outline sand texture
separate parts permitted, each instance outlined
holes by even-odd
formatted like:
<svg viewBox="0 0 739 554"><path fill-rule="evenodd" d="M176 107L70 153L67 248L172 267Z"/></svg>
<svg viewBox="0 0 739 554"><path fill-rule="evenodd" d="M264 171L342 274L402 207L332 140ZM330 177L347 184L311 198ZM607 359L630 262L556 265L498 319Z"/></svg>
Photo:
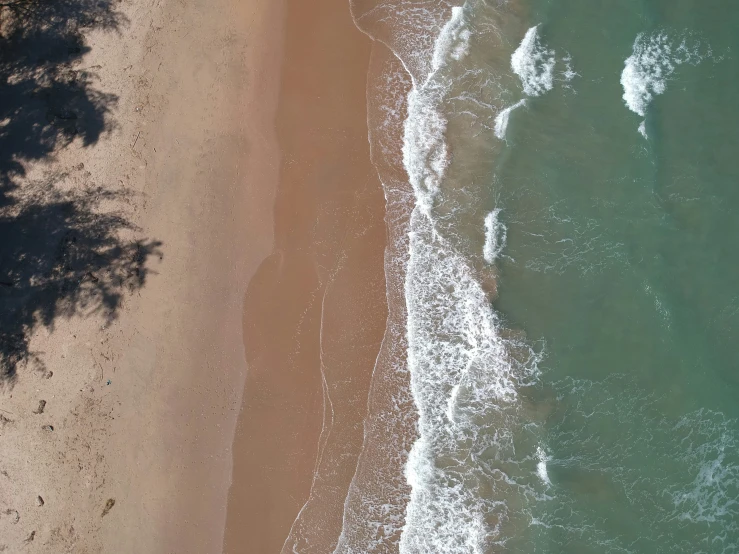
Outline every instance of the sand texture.
<svg viewBox="0 0 739 554"><path fill-rule="evenodd" d="M342 529L344 504L362 446L369 386L385 328L387 313L383 259L386 240L382 186L371 163L367 128L366 83L371 41L355 27L346 0L286 1L284 54L276 119L281 161L275 209L275 248L249 283L245 300L244 339L248 369L243 405L234 445L234 474L229 500L225 547L227 554L252 554L289 552L332 552Z"/></svg>
<svg viewBox="0 0 739 554"><path fill-rule="evenodd" d="M282 34L281 5L269 1L72 0L57 2L23 2L3 9L0 103L0 342L2 391L0 401L0 552L94 553L221 552L232 461L231 447L247 369L241 325L246 287L261 261L273 251L273 206L279 157L274 129ZM13 26L20 16L28 32Z"/></svg>

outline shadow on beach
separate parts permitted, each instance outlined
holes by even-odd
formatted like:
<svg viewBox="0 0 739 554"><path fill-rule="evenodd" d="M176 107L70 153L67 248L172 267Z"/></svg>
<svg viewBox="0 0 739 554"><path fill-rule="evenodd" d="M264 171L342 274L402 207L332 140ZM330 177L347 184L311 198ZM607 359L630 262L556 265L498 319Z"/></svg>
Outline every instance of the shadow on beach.
<svg viewBox="0 0 739 554"><path fill-rule="evenodd" d="M55 154L77 140L84 148L93 145L113 129L110 113L118 98L94 88L95 74L76 68L89 49L83 35L94 28L116 32L126 21L115 8L115 0L17 0L0 4L0 388L13 387L19 369L29 365L50 377L38 354L29 349L30 336L39 327L53 328L55 320L80 315L98 315L109 321L115 318L124 294L144 286L147 276L146 259L159 253L159 241L122 239L139 231L122 211L111 211L109 206L119 206L131 193L99 187L59 187L68 174L50 171L41 180L28 178L27 170L33 162L53 161Z"/></svg>

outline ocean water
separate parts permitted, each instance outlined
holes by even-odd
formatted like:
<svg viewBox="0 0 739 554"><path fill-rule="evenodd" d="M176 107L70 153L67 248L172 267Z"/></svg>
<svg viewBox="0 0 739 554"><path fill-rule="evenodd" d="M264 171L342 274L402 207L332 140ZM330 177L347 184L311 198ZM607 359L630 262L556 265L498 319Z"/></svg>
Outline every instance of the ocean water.
<svg viewBox="0 0 739 554"><path fill-rule="evenodd" d="M335 552L468 553L739 553L739 255L739 140L739 4L715 0L469 0L457 3L440 0L353 1L356 25L376 41L368 92L371 151L388 199L389 246L386 262L391 317L373 388L362 456L345 508L344 527Z"/></svg>

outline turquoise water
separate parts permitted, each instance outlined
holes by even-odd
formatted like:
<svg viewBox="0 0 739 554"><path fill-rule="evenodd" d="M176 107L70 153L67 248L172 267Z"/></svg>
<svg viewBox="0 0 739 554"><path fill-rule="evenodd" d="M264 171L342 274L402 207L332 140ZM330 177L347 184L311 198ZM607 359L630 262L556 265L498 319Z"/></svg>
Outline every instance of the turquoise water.
<svg viewBox="0 0 739 554"><path fill-rule="evenodd" d="M739 105L735 99L739 76L736 54L739 50L739 6L724 2L670 2L559 0L532 3L530 17L547 49L569 53L577 76L513 113L506 134L508 144L496 162L493 190L506 215L507 244L500 268L499 297L494 304L511 327L525 329L528 338L546 344L537 394L549 402L541 436L546 449L549 499L531 505L533 525L507 543L512 552L739 552L739 347L739 260L735 254L739 245L739 170L734 152L738 137ZM676 50L683 42L702 59L676 65L661 94L655 94L642 117L626 108L620 76L640 32L648 37L663 33ZM646 138L636 130L644 119Z"/></svg>
<svg viewBox="0 0 739 554"><path fill-rule="evenodd" d="M365 435L364 454L396 448L398 473L379 463L371 484L355 478L337 553L466 554L509 553L739 553L739 216L739 172L734 153L739 137L739 32L739 5L719 1L469 0L455 4L445 0L353 0L356 24L389 50L371 84L370 143L388 201L388 299L403 298L406 335L387 333L385 342L407 351L407 359L397 355L396 382L411 389L396 393L397 400L412 396L418 416L412 439L397 430L412 425L399 400L373 416L384 421L385 433Z"/></svg>

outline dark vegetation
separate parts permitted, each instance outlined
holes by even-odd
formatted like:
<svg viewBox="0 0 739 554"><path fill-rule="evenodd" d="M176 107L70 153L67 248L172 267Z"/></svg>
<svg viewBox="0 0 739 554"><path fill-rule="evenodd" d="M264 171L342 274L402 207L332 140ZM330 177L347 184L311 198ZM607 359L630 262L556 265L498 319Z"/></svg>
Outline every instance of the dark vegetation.
<svg viewBox="0 0 739 554"><path fill-rule="evenodd" d="M29 337L40 325L53 329L56 318L95 314L114 319L124 294L143 286L147 275L146 260L158 251L159 243L149 240L132 241L121 237L138 236L138 231L124 213L110 209L120 205L127 193L110 185L72 188L58 186L68 175L48 170L42 179L30 179L26 172L30 162L54 159L55 154L74 143L87 147L96 143L112 130L111 110L118 98L97 89L95 74L81 68L83 58L89 50L85 43L85 33L94 28L117 32L125 23L113 0L0 0L0 387L13 386L20 368L31 367L50 377L51 371L43 366L39 355L29 350Z"/></svg>

